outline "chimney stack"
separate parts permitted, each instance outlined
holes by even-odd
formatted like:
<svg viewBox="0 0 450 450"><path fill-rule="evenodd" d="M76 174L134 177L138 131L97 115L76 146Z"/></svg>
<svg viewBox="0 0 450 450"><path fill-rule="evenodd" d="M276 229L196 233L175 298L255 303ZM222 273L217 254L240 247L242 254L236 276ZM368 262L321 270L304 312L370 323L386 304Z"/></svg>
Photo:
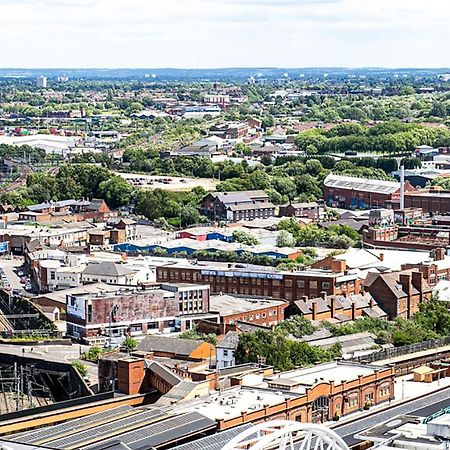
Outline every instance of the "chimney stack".
<svg viewBox="0 0 450 450"><path fill-rule="evenodd" d="M412 289L411 278L411 274L409 273L401 273L399 277L399 282L402 287L403 291L409 295L410 295Z"/></svg>
<svg viewBox="0 0 450 450"><path fill-rule="evenodd" d="M445 259L446 252L445 248L436 248L434 254L435 252L435 261L440 261Z"/></svg>
<svg viewBox="0 0 450 450"><path fill-rule="evenodd" d="M413 273L412 271L412 285L420 292L422 292L423 288L422 289L423 283L423 276L422 272L418 271L414 271Z"/></svg>
<svg viewBox="0 0 450 450"><path fill-rule="evenodd" d="M354 300L352 303L352 313L351 318L352 316L352 321L355 321L356 319L356 303Z"/></svg>
<svg viewBox="0 0 450 450"><path fill-rule="evenodd" d="M369 304L371 309L373 309L375 305L375 301L373 297L371 295L370 297Z"/></svg>
<svg viewBox="0 0 450 450"><path fill-rule="evenodd" d="M320 297L324 300L326 301L327 299L327 292L325 291L321 291L320 293Z"/></svg>
<svg viewBox="0 0 450 450"><path fill-rule="evenodd" d="M331 296L330 299L330 306L331 318L334 318L336 314L336 303L335 305L336 300L334 296Z"/></svg>
<svg viewBox="0 0 450 450"><path fill-rule="evenodd" d="M379 259L380 261L384 261L384 253L380 253L379 255Z"/></svg>
<svg viewBox="0 0 450 450"><path fill-rule="evenodd" d="M318 303L314 302L312 304L312 320L316 320L317 318L317 304Z"/></svg>

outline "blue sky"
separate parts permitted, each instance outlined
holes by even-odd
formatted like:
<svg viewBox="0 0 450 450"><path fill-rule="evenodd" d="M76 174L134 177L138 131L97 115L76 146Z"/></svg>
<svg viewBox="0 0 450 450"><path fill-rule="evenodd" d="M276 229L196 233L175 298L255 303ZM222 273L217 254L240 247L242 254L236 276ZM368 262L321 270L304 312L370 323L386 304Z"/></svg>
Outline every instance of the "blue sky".
<svg viewBox="0 0 450 450"><path fill-rule="evenodd" d="M450 4L448 0L165 0L0 0L0 67L181 67L185 68L265 66L290 67L334 66L351 67L373 66L396 67L450 67Z"/></svg>

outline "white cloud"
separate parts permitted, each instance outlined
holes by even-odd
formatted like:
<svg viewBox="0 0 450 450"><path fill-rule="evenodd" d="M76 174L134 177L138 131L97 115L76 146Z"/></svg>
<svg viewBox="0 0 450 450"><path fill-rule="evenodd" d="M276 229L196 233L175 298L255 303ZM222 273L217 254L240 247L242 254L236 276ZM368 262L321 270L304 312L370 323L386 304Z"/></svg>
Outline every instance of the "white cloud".
<svg viewBox="0 0 450 450"><path fill-rule="evenodd" d="M0 0L0 17L1 67L194 67L273 66L295 67L308 66L449 66L449 60L445 57L450 44L450 36L447 30L450 13L447 0L431 0L427 3L417 0L126 0Z"/></svg>

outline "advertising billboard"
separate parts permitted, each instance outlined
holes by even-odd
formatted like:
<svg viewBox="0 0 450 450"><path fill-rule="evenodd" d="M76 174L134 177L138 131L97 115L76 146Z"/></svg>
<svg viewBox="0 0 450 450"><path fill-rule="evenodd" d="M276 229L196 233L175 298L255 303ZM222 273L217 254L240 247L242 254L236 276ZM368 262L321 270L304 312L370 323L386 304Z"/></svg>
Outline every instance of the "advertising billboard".
<svg viewBox="0 0 450 450"><path fill-rule="evenodd" d="M81 319L85 319L85 305L86 299L82 297L71 296L67 296L67 315L71 315L73 316Z"/></svg>

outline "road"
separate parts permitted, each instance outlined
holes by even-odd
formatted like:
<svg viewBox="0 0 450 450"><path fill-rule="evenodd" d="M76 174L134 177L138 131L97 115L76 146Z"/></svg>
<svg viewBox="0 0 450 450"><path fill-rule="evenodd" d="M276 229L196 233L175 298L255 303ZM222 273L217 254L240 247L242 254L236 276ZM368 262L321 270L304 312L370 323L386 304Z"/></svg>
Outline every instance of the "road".
<svg viewBox="0 0 450 450"><path fill-rule="evenodd" d="M432 393L388 409L360 419L356 419L350 423L345 425L333 427L337 434L342 437L349 446L357 444L359 440L355 439L354 435L366 429L382 423L400 415L415 415L425 417L434 413L450 405L450 386L442 390Z"/></svg>
<svg viewBox="0 0 450 450"><path fill-rule="evenodd" d="M20 277L12 270L16 267L20 267L23 263L23 258L15 259L17 258L11 260L7 259L0 259L0 268L2 268L5 274L8 279L10 284L10 288L13 289L23 290L23 286L20 282Z"/></svg>

